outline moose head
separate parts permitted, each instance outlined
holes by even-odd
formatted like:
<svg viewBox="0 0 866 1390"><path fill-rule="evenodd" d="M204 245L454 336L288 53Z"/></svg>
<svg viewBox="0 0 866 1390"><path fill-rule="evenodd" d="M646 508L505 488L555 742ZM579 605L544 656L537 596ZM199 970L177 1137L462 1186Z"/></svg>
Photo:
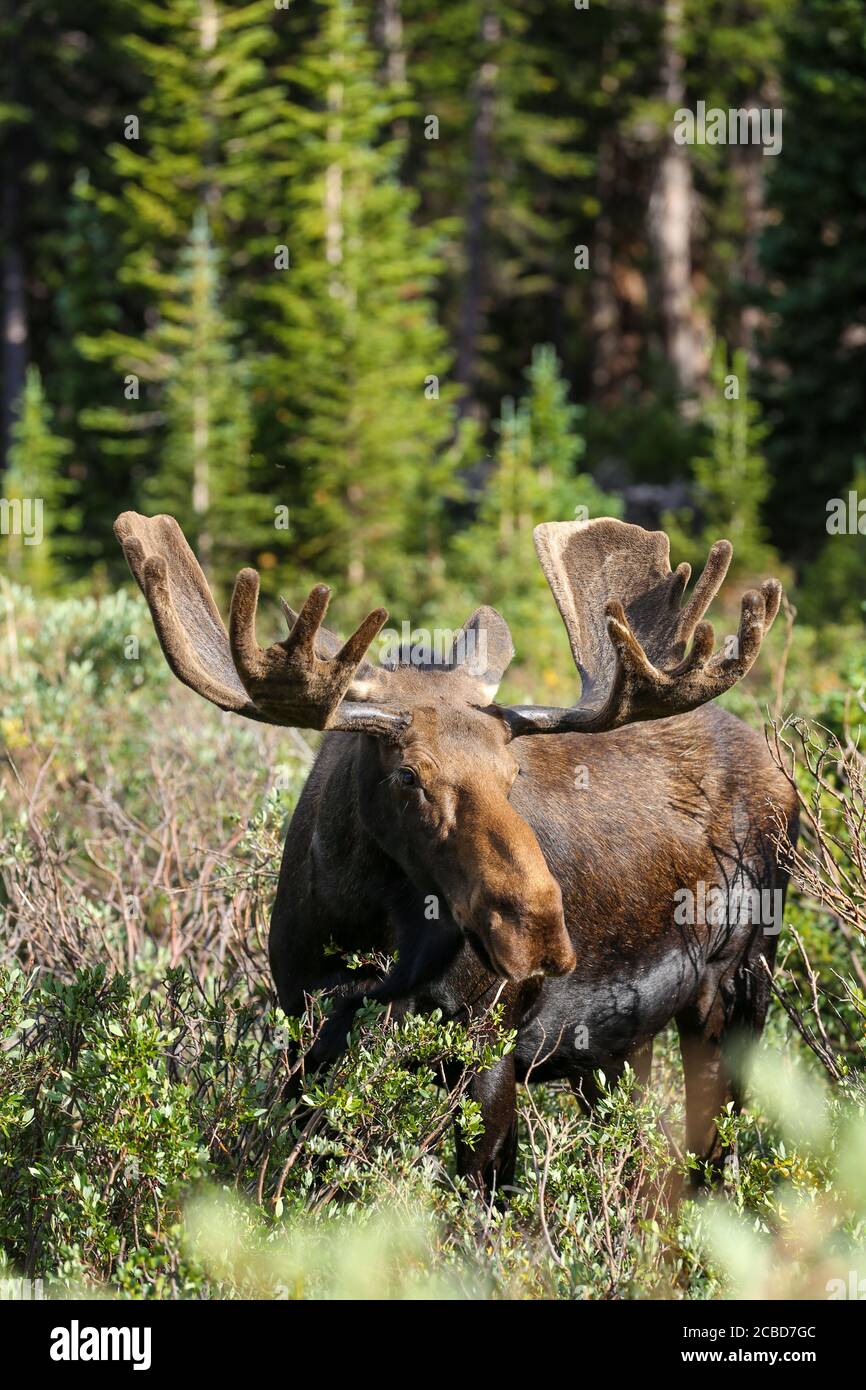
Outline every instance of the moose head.
<svg viewBox="0 0 866 1390"><path fill-rule="evenodd" d="M492 607L479 608L468 621L443 661L373 663L366 655L389 615L382 607L371 612L344 643L323 625L331 591L316 585L298 613L282 602L289 628L287 637L263 650L255 637L259 576L250 568L236 576L227 632L202 572L175 519L126 513L114 525L136 581L146 597L166 660L180 681L226 711L271 724L362 735L365 829L423 892L433 886L488 968L511 980L569 973L575 966L575 952L564 922L561 893L534 832L509 801L520 770L519 741L528 735L600 734L637 721L669 718L692 711L731 687L750 669L779 608L782 587L773 579L743 597L738 635L715 655L713 630L702 617L724 579L732 553L728 541L717 541L688 603L681 603L691 572L686 563L670 571L668 536L610 519L546 524L535 529L536 549L567 631L582 687L579 702L566 709L496 704L495 694L514 651L506 623Z"/></svg>

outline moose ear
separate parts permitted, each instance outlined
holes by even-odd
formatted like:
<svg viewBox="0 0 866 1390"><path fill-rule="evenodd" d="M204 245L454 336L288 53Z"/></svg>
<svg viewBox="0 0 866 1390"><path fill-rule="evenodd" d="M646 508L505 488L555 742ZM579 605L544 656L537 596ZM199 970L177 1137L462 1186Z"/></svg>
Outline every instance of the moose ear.
<svg viewBox="0 0 866 1390"><path fill-rule="evenodd" d="M488 606L482 606L474 612L455 637L452 652L453 667L471 676L481 684L483 697L487 703L492 702L504 674L514 655L513 643L507 623L496 610Z"/></svg>

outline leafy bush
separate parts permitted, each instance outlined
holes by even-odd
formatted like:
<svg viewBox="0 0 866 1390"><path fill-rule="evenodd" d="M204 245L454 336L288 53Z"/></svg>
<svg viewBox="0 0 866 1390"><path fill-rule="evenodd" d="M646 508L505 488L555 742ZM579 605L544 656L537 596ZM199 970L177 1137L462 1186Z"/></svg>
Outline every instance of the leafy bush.
<svg viewBox="0 0 866 1390"><path fill-rule="evenodd" d="M704 1298L739 1290L766 1296L821 1290L862 1266L864 1195L857 1168L863 1142L863 965L860 938L812 883L789 901L774 1002L746 1115L722 1120L740 1154L715 1202L669 1201L683 1170L681 1077L672 1034L657 1040L653 1095L635 1099L628 1074L587 1118L566 1088L542 1084L521 1091L517 1182L502 1210L486 1206L455 1174L454 1123L471 1143L481 1121L462 1084L439 1085L446 1064L490 1065L512 1042L494 1014L463 1026L432 1016L395 1021L375 1005L360 1011L348 1054L326 1075L304 1076L303 1057L324 1019L328 1000L315 1000L303 1019L284 1018L271 991L265 937L283 830L313 755L301 736L229 719L164 679L162 658L142 636L139 663L122 659L122 640L143 616L138 600L69 601L62 615L20 591L5 591L0 660L14 724L0 793L0 1272L42 1278L50 1290L93 1288L136 1297ZM807 680L812 636L800 633L790 649L795 683ZM812 697L843 734L844 710L833 688ZM851 777L831 758L832 787L850 799ZM837 800L837 855L853 843ZM807 796L816 779L800 759L795 776ZM84 669L68 689L63 672L77 660ZM753 693L742 702L747 717L761 717Z"/></svg>

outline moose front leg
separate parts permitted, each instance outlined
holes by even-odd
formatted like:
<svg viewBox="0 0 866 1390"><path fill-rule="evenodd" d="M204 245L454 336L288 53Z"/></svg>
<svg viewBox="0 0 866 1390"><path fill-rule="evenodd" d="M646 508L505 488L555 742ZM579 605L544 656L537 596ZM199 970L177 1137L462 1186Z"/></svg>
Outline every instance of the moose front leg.
<svg viewBox="0 0 866 1390"><path fill-rule="evenodd" d="M384 978L362 990L353 990L337 1002L307 1058L307 1066L312 1070L333 1063L345 1050L353 1023L360 1008L369 1000L394 1006L398 1014L411 1008L415 996L444 974L452 964L462 945L460 934L454 925L439 923L436 933L419 929L416 921L407 925L398 921L396 925L397 962Z"/></svg>
<svg viewBox="0 0 866 1390"><path fill-rule="evenodd" d="M486 1200L492 1200L500 1207L504 1205L507 1191L514 1186L517 1155L518 1124L516 1102L518 1059L516 1051L512 1049L485 1070L470 1070L468 1081L464 1069L454 1063L445 1069L445 1082L452 1089L463 1081L466 1085L466 1094L479 1108L483 1130L471 1146L456 1127L455 1145L458 1174L468 1180ZM486 991L477 995L473 1013L478 1016L495 1004L501 1007L500 1027L505 1030L516 1029L526 1002L522 987L494 982Z"/></svg>
<svg viewBox="0 0 866 1390"><path fill-rule="evenodd" d="M492 1199L501 1204L506 1190L514 1184L517 1150L516 1079L514 1053L509 1053L488 1070L475 1073L469 1083L468 1095L480 1108L484 1129L472 1148L464 1139L458 1127L456 1135L456 1152L458 1173L469 1180L486 1199Z"/></svg>

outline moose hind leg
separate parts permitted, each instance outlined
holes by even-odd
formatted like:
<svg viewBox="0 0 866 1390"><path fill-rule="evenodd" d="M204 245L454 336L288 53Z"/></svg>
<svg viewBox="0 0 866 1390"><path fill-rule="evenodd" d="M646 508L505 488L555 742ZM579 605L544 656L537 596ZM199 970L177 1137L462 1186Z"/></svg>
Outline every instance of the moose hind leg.
<svg viewBox="0 0 866 1390"><path fill-rule="evenodd" d="M774 936L765 936L759 926L748 951L736 970L726 980L707 982L711 995L710 1005L702 1007L700 1002L677 1015L686 1097L686 1148L697 1157L702 1166L692 1176L692 1186L703 1184L706 1164L712 1172L721 1173L729 1156L720 1140L716 1120L730 1101L738 1114L743 1102L741 1078L744 1048L757 1042L763 1029L770 997L769 979L762 956L772 970L776 942Z"/></svg>
<svg viewBox="0 0 866 1390"><path fill-rule="evenodd" d="M704 1179L706 1163L719 1170L725 1157L719 1137L716 1120L732 1097L730 1080L722 1047L722 1022L715 1008L710 1017L702 1020L692 1009L678 1015L677 1020L684 1077L686 1105L686 1149L698 1158L700 1168L691 1174L691 1186L700 1186Z"/></svg>

